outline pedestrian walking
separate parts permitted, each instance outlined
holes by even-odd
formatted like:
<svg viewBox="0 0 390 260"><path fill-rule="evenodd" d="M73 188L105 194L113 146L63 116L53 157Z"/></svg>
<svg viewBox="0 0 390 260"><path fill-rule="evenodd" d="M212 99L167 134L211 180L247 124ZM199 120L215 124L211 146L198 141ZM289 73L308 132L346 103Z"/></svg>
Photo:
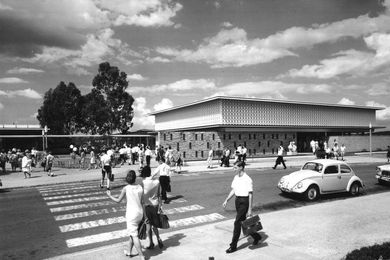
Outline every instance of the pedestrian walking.
<svg viewBox="0 0 390 260"><path fill-rule="evenodd" d="M387 146L387 159L389 163L390 161L390 146Z"/></svg>
<svg viewBox="0 0 390 260"><path fill-rule="evenodd" d="M152 155L152 152L149 146L146 146L145 153L146 166L150 167L150 163Z"/></svg>
<svg viewBox="0 0 390 260"><path fill-rule="evenodd" d="M236 174L232 182L231 186L231 190L227 198L223 203L223 208L226 208L227 202L235 195L235 199L236 217L234 223L234 227L232 240L229 247L226 251L226 253L234 253L237 249L237 245L241 232L241 222L245 220L247 216L252 216L253 194L253 183L251 178L246 174L245 170L245 162L239 161L234 167ZM253 239L253 245L257 245L261 238L260 234L256 233L249 234Z"/></svg>
<svg viewBox="0 0 390 260"><path fill-rule="evenodd" d="M48 155L46 157L46 168L45 166L48 176L54 177L54 173L52 171L52 167L54 160L54 156L53 156L51 151L48 151Z"/></svg>
<svg viewBox="0 0 390 260"><path fill-rule="evenodd" d="M153 241L153 232L157 239L158 245L160 249L163 248L163 243L160 237L158 228L160 225L160 220L158 214L161 209L161 205L162 203L160 190L161 188L160 183L156 175L151 176L151 170L149 166L145 166L141 171L141 174L144 193L144 197L145 213L146 217L149 221L146 227L147 232L147 236L149 240L149 245L146 249L153 249L155 245Z"/></svg>
<svg viewBox="0 0 390 260"><path fill-rule="evenodd" d="M287 168L285 164L283 156L284 152L283 143L281 142L280 146L278 148L278 156L275 162L275 163L274 167L271 168L276 169L277 165L282 164L283 164L285 170Z"/></svg>
<svg viewBox="0 0 390 260"><path fill-rule="evenodd" d="M184 164L184 162L181 156L181 154L179 151L177 154L176 166L176 170L174 170L178 173L180 173L182 169L182 167Z"/></svg>
<svg viewBox="0 0 390 260"><path fill-rule="evenodd" d="M170 170L171 172L170 166L167 165L164 158L160 158L159 165L155 170L153 173L153 175L159 174L156 176L159 176L159 180L161 187L161 196L164 203L168 204L169 202L168 198L167 197L167 192L170 192L171 190L170 179Z"/></svg>
<svg viewBox="0 0 390 260"><path fill-rule="evenodd" d="M26 150L22 159L22 165L21 165L23 173L24 173L24 177L25 179L28 178L26 177L31 178L31 165L32 161L31 156L29 150Z"/></svg>
<svg viewBox="0 0 390 260"><path fill-rule="evenodd" d="M5 175L6 173L6 163L8 160L7 155L4 149L2 149L0 153L0 167L2 170Z"/></svg>
<svg viewBox="0 0 390 260"><path fill-rule="evenodd" d="M213 168L213 161L212 163L213 159L213 150L210 146L210 149L208 153L207 164L207 168Z"/></svg>
<svg viewBox="0 0 390 260"><path fill-rule="evenodd" d="M102 156L101 157L101 166L102 170L101 172L102 176L100 184L100 188L103 188L104 186L104 181L107 174L107 190L110 190L110 180L112 172L112 166L111 168L112 159L108 152L106 148L105 148Z"/></svg>
<svg viewBox="0 0 390 260"><path fill-rule="evenodd" d="M124 250L124 255L132 257L139 255L139 259L145 259L142 250L140 241L138 237L138 227L141 222L143 217L147 219L144 213L143 193L143 189L140 185L135 183L136 177L136 173L131 169L126 176L126 181L128 184L122 190L119 196L117 197L112 196L110 190L107 190L106 192L109 198L118 203L121 202L124 197L126 197L126 215L127 230L129 238L129 250ZM138 254L131 254L134 246Z"/></svg>
<svg viewBox="0 0 390 260"><path fill-rule="evenodd" d="M343 144L342 144L339 151L340 151L340 156L342 161L344 161L344 158L346 150L346 146Z"/></svg>
<svg viewBox="0 0 390 260"><path fill-rule="evenodd" d="M91 168L97 169L97 166L95 152L95 148L93 147L91 147L90 154L90 162L89 166L87 170L93 169Z"/></svg>

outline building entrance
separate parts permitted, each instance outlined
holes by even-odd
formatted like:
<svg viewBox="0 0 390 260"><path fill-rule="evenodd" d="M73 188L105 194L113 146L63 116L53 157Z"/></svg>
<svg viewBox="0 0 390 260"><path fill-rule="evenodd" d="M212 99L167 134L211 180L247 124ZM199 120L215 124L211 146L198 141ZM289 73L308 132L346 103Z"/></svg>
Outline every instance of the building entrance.
<svg viewBox="0 0 390 260"><path fill-rule="evenodd" d="M327 141L327 138L324 132L298 132L297 135L297 148L298 152L312 152L312 147L311 149L310 143L312 140L320 142Z"/></svg>

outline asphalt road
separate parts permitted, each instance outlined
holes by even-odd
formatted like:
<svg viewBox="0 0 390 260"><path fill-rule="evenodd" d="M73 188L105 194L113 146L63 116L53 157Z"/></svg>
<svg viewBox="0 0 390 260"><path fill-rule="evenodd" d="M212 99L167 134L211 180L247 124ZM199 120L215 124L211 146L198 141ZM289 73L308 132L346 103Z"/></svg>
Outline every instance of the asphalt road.
<svg viewBox="0 0 390 260"><path fill-rule="evenodd" d="M102 234L106 237L125 229L125 224L122 220L124 215L124 203L118 204L111 202L105 197L105 193L98 187L96 182L86 182L25 189L19 189L0 191L0 259L40 259L63 254L102 246L127 240L123 237L99 240ZM171 229L183 229L187 227L233 218L235 214L234 205L234 200L230 201L226 209L222 209L222 203L229 192L234 173L231 168L224 171L220 171L198 174L194 173L180 175L172 177L172 200L170 204L164 205L164 209L169 216L171 223L175 226ZM284 175L298 169L293 167L285 170L280 168L276 170L269 169L251 170L247 171L254 181L254 213L259 213L291 207L298 207L307 205L306 201L294 196L283 196L276 187L278 180ZM369 194L389 190L389 186L378 185L375 178L375 165L354 165L353 169L366 185L365 193ZM348 194L327 195L315 203L321 203L325 201L350 198ZM111 191L114 195L118 194L124 183L116 180L116 187ZM74 216L80 212L88 212L83 216ZM80 206L85 208L80 209L74 208Z"/></svg>

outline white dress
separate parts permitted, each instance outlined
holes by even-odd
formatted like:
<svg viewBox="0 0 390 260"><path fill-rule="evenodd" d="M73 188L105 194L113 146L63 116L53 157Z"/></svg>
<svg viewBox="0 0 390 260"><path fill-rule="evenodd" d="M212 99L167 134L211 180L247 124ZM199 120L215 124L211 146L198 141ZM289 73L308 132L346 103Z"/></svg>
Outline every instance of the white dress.
<svg viewBox="0 0 390 260"><path fill-rule="evenodd" d="M128 185L125 187L126 193L126 198L127 202L126 209L126 218L128 235L131 236L137 237L138 235L138 226L142 219L143 215L143 208L141 204L141 199L143 195L143 190L141 186L139 185Z"/></svg>

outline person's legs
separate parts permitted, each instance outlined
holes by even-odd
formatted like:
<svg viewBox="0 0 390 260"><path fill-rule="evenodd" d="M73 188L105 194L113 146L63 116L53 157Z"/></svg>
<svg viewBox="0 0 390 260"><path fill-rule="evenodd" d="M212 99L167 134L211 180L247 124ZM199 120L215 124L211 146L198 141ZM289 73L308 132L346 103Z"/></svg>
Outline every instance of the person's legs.
<svg viewBox="0 0 390 260"><path fill-rule="evenodd" d="M153 239L152 226L150 224L146 224L146 233L149 240L149 246L145 248L149 249L153 249L154 247Z"/></svg>
<svg viewBox="0 0 390 260"><path fill-rule="evenodd" d="M134 246L136 249L139 255L140 260L141 259L144 259L144 256L142 250L140 241L138 237L133 237L133 240L132 238Z"/></svg>
<svg viewBox="0 0 390 260"><path fill-rule="evenodd" d="M152 228L154 233L155 233L158 243L160 249L163 248L163 243L159 235L159 233L158 228L153 226Z"/></svg>
<svg viewBox="0 0 390 260"><path fill-rule="evenodd" d="M237 244L241 233L241 222L245 220L249 205L249 201L248 197L242 198L244 197L236 197L235 204L236 210L237 212L234 224L234 227L232 241L230 244L230 248L226 251L229 253L234 252L237 248ZM228 252L229 249L231 249L230 252Z"/></svg>
<svg viewBox="0 0 390 260"><path fill-rule="evenodd" d="M284 159L285 158L281 157L281 162L284 167L285 170L287 168L285 164Z"/></svg>
<svg viewBox="0 0 390 260"><path fill-rule="evenodd" d="M161 196L162 200L166 201L167 199L167 187L168 183L167 180L167 176L160 176L159 180L161 185Z"/></svg>

